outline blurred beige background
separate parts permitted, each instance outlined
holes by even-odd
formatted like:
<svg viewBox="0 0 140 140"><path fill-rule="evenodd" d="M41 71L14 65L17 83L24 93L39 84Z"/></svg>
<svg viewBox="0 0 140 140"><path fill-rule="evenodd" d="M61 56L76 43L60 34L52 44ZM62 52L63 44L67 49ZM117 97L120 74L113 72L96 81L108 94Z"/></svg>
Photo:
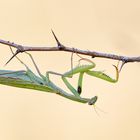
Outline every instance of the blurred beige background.
<svg viewBox="0 0 140 140"><path fill-rule="evenodd" d="M70 101L57 95L52 95L48 93L30 90L26 89L22 89L0 85L0 140L53 140L57 139L64 140L84 140L88 139L105 140L133 140L131 139L140 140L140 89L139 85L140 77L140 64L138 63L126 64L121 73L119 81L117 84L112 84L89 76L85 77L83 96L90 97L97 95L100 96L96 105L107 113L100 112L97 108L100 118L91 106ZM51 28L53 29L63 44L72 47L76 47L80 49L91 50L132 56L136 56L140 55L140 2L136 0L131 1L127 0L101 0L97 1L93 0L70 0L72 1L62 0L0 0L0 38L25 45L40 46L54 46L56 43L51 33ZM54 52L32 52L33 55L43 74L47 70L51 70L59 72L64 72L70 69L70 53ZM25 69L15 58L7 67L2 67L11 55L8 47L0 44L0 69L8 69L19 70ZM106 70L106 72L112 76L115 74L112 65L118 63L110 60L94 59L98 70ZM27 56L23 54L20 57L35 71L34 67ZM53 79L65 89L58 77ZM75 65L78 58L75 56ZM76 84L76 78L72 81Z"/></svg>

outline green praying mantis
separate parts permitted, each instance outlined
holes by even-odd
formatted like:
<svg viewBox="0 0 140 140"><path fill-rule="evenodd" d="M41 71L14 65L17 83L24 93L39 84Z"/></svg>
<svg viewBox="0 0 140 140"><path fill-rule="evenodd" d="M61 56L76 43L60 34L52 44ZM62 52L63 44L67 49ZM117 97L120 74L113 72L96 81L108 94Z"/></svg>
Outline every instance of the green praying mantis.
<svg viewBox="0 0 140 140"><path fill-rule="evenodd" d="M23 62L16 56L15 56L26 68L26 70L14 71L0 70L0 84L2 84L17 87L31 89L43 91L53 93L55 93L59 95L69 99L75 101L83 103L87 103L90 105L94 105L99 97L95 96L91 98L83 98L81 97L82 87L83 78L84 74L86 74L92 76L114 83L118 81L119 75L118 67L114 66L116 70L116 78L114 79L104 73L100 71L94 71L91 69L95 68L95 63L91 61L90 60L90 64L86 65L80 65L80 64L70 70L71 71L66 72L63 74L58 73L49 71L46 72L46 76L42 75L33 58L32 55L26 52L30 57L39 75L40 76L35 75L27 65ZM49 74L55 74L61 76L64 83L70 91L73 94L70 94L65 91L52 82L49 77ZM79 74L78 83L77 89L76 89L68 82L67 78L71 78L71 77L76 74ZM88 60L84 58L81 58L79 62L82 60Z"/></svg>

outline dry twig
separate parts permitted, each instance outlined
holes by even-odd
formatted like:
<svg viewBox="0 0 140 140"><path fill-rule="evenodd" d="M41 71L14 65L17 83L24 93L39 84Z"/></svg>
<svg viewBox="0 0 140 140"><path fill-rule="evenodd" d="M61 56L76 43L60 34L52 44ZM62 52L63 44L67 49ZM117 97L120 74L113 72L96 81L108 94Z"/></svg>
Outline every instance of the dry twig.
<svg viewBox="0 0 140 140"><path fill-rule="evenodd" d="M91 56L93 58L97 57L111 59L122 61L122 66L127 63L130 62L140 62L140 56L136 57L131 57L119 55L111 54L107 53L103 53L94 51L85 50L81 50L76 48L72 48L65 46L61 43L60 42L57 38L54 32L52 30L52 32L57 43L57 46L55 47L34 47L21 45L8 41L7 41L0 39L0 43L6 45L11 46L17 49L17 51L15 53L10 59L7 63L19 53L25 52L28 51L62 51L75 53L85 55Z"/></svg>

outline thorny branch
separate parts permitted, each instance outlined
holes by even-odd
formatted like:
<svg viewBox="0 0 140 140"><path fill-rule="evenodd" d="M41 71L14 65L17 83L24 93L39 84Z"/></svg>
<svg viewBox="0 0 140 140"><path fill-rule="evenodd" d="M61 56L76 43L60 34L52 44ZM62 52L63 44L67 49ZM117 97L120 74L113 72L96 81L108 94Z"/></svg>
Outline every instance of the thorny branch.
<svg viewBox="0 0 140 140"><path fill-rule="evenodd" d="M119 55L111 54L107 53L103 53L94 51L85 50L81 50L76 48L72 48L65 46L62 44L60 42L57 38L54 32L52 30L52 32L57 43L57 46L55 47L34 47L21 45L8 41L7 41L0 39L0 43L6 45L11 46L17 49L17 51L15 53L10 59L7 63L12 59L19 53L25 52L28 51L62 51L75 53L85 55L91 56L93 58L97 57L111 59L122 61L122 67L125 63L132 62L140 62L140 56L136 57L131 57Z"/></svg>

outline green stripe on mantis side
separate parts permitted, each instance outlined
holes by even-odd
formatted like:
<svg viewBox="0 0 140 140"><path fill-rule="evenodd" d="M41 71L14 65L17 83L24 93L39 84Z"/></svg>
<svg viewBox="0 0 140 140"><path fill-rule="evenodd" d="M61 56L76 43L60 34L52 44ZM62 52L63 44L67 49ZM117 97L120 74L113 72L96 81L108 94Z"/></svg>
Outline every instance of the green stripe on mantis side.
<svg viewBox="0 0 140 140"><path fill-rule="evenodd" d="M47 86L40 85L33 82L26 81L21 79L9 77L0 77L0 84L11 86L15 87L24 88L38 90L42 91L51 92L55 93L55 91L49 87Z"/></svg>
<svg viewBox="0 0 140 140"><path fill-rule="evenodd" d="M5 85L17 87L21 88L25 88L38 90L51 92L55 92L52 88L45 85L43 85L39 83L32 81L28 74L30 73L27 74L27 71L23 70L18 71L4 70L0 70L0 84L4 84ZM42 82L41 80L40 82ZM37 79L37 76L36 77ZM43 87L45 88L42 88Z"/></svg>
<svg viewBox="0 0 140 140"><path fill-rule="evenodd" d="M71 70L63 74L63 76L67 77L71 77L75 74L82 72L86 72L86 71L95 67L95 64L91 64L93 65L83 65L77 66Z"/></svg>

